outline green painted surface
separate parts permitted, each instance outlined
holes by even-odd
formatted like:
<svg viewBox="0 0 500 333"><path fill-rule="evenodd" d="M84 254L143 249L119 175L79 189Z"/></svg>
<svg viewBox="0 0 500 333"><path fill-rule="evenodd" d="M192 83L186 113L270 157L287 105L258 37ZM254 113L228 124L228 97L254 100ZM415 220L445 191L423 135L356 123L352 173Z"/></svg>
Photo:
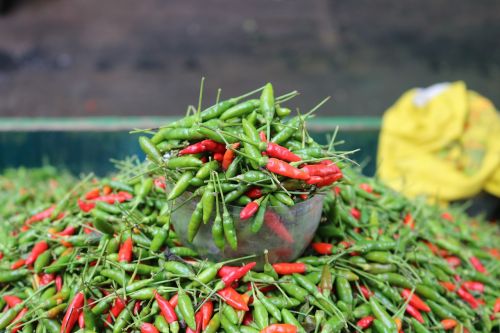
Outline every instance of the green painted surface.
<svg viewBox="0 0 500 333"><path fill-rule="evenodd" d="M65 119L52 119L48 120L36 119L0 119L0 170L10 167L35 167L47 163L61 168L65 168L76 174L83 172L93 172L99 175L103 175L113 170L113 166L109 159L120 159L135 154L143 156L137 143L138 134L129 134L130 129L151 127L170 122L172 118L107 118ZM338 125L339 129L336 141L346 141L341 145L337 146L337 150L344 151L360 150L352 155L352 159L364 166L364 172L371 176L375 170L375 161L380 121L376 118L317 118L310 121L310 131L314 138L325 144Z"/></svg>

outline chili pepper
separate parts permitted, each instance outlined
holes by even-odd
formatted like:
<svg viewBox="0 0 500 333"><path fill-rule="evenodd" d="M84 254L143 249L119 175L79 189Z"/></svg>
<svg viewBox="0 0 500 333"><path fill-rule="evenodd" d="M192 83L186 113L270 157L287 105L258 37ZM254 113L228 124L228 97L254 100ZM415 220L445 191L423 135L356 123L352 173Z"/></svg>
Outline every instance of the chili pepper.
<svg viewBox="0 0 500 333"><path fill-rule="evenodd" d="M441 325L444 330L450 330L454 328L458 324L456 320L452 319L444 319L441 321Z"/></svg>
<svg viewBox="0 0 500 333"><path fill-rule="evenodd" d="M251 112L255 109L259 107L260 103L260 101L255 99L251 99L231 107L221 114L220 117L221 120L226 120L231 118L240 117L245 115Z"/></svg>
<svg viewBox="0 0 500 333"><path fill-rule="evenodd" d="M175 313L174 307L165 299L157 293L155 293L155 298L158 303L162 315L165 320L170 324L176 321L177 321L177 316Z"/></svg>
<svg viewBox="0 0 500 333"><path fill-rule="evenodd" d="M141 333L159 333L159 331L153 324L147 323L142 323L140 327Z"/></svg>
<svg viewBox="0 0 500 333"><path fill-rule="evenodd" d="M246 205L241 211L240 214L240 218L241 220L245 220L250 218L256 214L259 208L259 201L257 200L255 200Z"/></svg>
<svg viewBox="0 0 500 333"><path fill-rule="evenodd" d="M203 205L204 201L199 201L196 205L196 206L191 216L190 220L188 224L188 230L187 238L189 242L193 242L194 239L197 234L202 222L204 217L203 214Z"/></svg>
<svg viewBox="0 0 500 333"><path fill-rule="evenodd" d="M118 261L121 262L131 262L133 254L133 241L131 237L129 237L124 241L119 250L118 255Z"/></svg>
<svg viewBox="0 0 500 333"><path fill-rule="evenodd" d="M339 300L343 301L344 302L350 307L352 306L353 302L352 288L351 287L349 282L346 278L339 276L337 276L335 281L336 285L336 289Z"/></svg>
<svg viewBox="0 0 500 333"><path fill-rule="evenodd" d="M202 315L202 319L201 328L204 331L208 326L212 318L213 314L213 302L210 300L206 300L204 304L201 306L200 311Z"/></svg>
<svg viewBox="0 0 500 333"><path fill-rule="evenodd" d="M194 273L193 272L189 266L182 262L176 261L167 261L163 266L164 269L168 272L170 272L176 275L184 277L193 277Z"/></svg>
<svg viewBox="0 0 500 333"><path fill-rule="evenodd" d="M20 259L13 263L10 267L12 270L15 270L24 266L25 266L25 259L21 259L23 258Z"/></svg>
<svg viewBox="0 0 500 333"><path fill-rule="evenodd" d="M261 197L262 197L263 193L261 188L259 187L251 187L245 194L251 199L257 199Z"/></svg>
<svg viewBox="0 0 500 333"><path fill-rule="evenodd" d="M5 295L2 297L3 299L9 307L14 307L19 304L22 303L22 299L14 295Z"/></svg>
<svg viewBox="0 0 500 333"><path fill-rule="evenodd" d="M424 320L421 314L418 309L414 307L410 304L408 304L406 308L406 312L409 314L419 322L424 324Z"/></svg>
<svg viewBox="0 0 500 333"><path fill-rule="evenodd" d="M33 223L41 221L50 217L55 208L55 205L52 206L32 216L25 221L25 225L29 225Z"/></svg>
<svg viewBox="0 0 500 333"><path fill-rule="evenodd" d="M465 287L461 286L457 291L458 296L468 303L471 307L472 308L474 309L480 306L478 302L474 297L473 295L472 295L463 288Z"/></svg>
<svg viewBox="0 0 500 333"><path fill-rule="evenodd" d="M227 208L225 204L223 206L222 223L224 235L227 242L232 249L235 250L237 249L237 240L235 228L233 219Z"/></svg>
<svg viewBox="0 0 500 333"><path fill-rule="evenodd" d="M221 297L223 301L235 309L238 310L248 311L249 310L248 306L244 300L242 296L237 291L230 287L225 287L224 289L217 291L217 294Z"/></svg>
<svg viewBox="0 0 500 333"><path fill-rule="evenodd" d="M138 140L141 148L148 158L153 162L157 164L162 164L163 161L162 156L158 149L150 139L144 136L140 136Z"/></svg>
<svg viewBox="0 0 500 333"><path fill-rule="evenodd" d="M239 267L231 268L228 272L224 272L225 268L230 268L227 266L222 266L218 273L222 278L221 280L224 286L230 286L233 282L238 280L245 276L256 264L256 262L251 262L241 267Z"/></svg>
<svg viewBox="0 0 500 333"><path fill-rule="evenodd" d="M484 292L485 288L484 284L480 282L476 281L464 281L462 285L466 290L475 291L482 293Z"/></svg>
<svg viewBox="0 0 500 333"><path fill-rule="evenodd" d="M223 156L222 165L222 169L225 171L227 171L230 166L233 162L235 158L235 154L234 150L237 150L240 146L240 142L236 142L231 145L231 149L227 149L224 154Z"/></svg>
<svg viewBox="0 0 500 333"><path fill-rule="evenodd" d="M176 183L167 197L167 200L171 200L175 199L184 193L189 186L189 182L193 177L193 173L189 171L185 171Z"/></svg>
<svg viewBox="0 0 500 333"><path fill-rule="evenodd" d="M299 169L305 172L311 176L327 177L328 176L341 173L340 169L337 165L332 162L329 162L331 163L327 165L323 164L313 164L305 165Z"/></svg>
<svg viewBox="0 0 500 333"><path fill-rule="evenodd" d="M225 244L225 241L223 227L223 223L222 218L217 205L216 214L212 227L212 237L214 241L214 244L220 249L224 248Z"/></svg>
<svg viewBox="0 0 500 333"><path fill-rule="evenodd" d="M455 291L456 287L453 283L444 281L441 281L439 282L441 286L442 286L447 290L452 292Z"/></svg>
<svg viewBox="0 0 500 333"><path fill-rule="evenodd" d="M301 158L286 148L272 142L268 142L265 150L266 154L270 157L276 158L287 162L296 162L301 161Z"/></svg>
<svg viewBox="0 0 500 333"><path fill-rule="evenodd" d="M471 256L469 259L470 262L475 269L476 270L481 273L487 273L486 269L485 268L482 264L480 260L476 257L475 256Z"/></svg>
<svg viewBox="0 0 500 333"><path fill-rule="evenodd" d="M375 297L371 297L369 300L372 312L375 318L377 318L382 324L385 327L391 331L395 331L396 329L395 324L391 317L388 314L384 308L378 302Z"/></svg>
<svg viewBox="0 0 500 333"><path fill-rule="evenodd" d="M312 243L311 245L315 252L322 255L327 255L332 254L334 247L332 244L328 243L314 242L316 243Z"/></svg>
<svg viewBox="0 0 500 333"><path fill-rule="evenodd" d="M83 306L85 298L83 292L78 292L74 297L70 303L62 321L61 326L61 332L65 332L67 333L71 332L72 328L76 323Z"/></svg>
<svg viewBox="0 0 500 333"><path fill-rule="evenodd" d="M272 265L272 266L276 272L280 275L287 275L296 274L294 273L302 274L306 272L307 268L306 264L302 263L298 262L300 263L277 263Z"/></svg>
<svg viewBox="0 0 500 333"><path fill-rule="evenodd" d="M210 181L206 187L201 199L202 205L202 219L205 224L208 222L211 216L214 207L215 201L215 194L214 189L215 191L214 184Z"/></svg>
<svg viewBox="0 0 500 333"><path fill-rule="evenodd" d="M162 315L157 315L156 317L155 315L154 326L162 333L170 333L170 330L169 325L166 321Z"/></svg>
<svg viewBox="0 0 500 333"><path fill-rule="evenodd" d="M306 180L311 176L305 172L296 168L285 162L275 158L269 158L269 159L266 165L267 169L272 172L286 177L296 179Z"/></svg>
<svg viewBox="0 0 500 333"><path fill-rule="evenodd" d="M126 302L119 297L115 299L115 301L109 312L109 313L105 321L105 326L107 326L112 323L114 319L116 319L125 308L126 306ZM94 309L98 306L91 310L95 313Z"/></svg>
<svg viewBox="0 0 500 333"><path fill-rule="evenodd" d="M367 316L362 318L356 323L356 326L360 327L361 329L365 329L370 327L371 326L373 321L375 318L371 316Z"/></svg>
<svg viewBox="0 0 500 333"><path fill-rule="evenodd" d="M259 232L262 227L264 223L265 215L267 208L269 197L270 196L265 196L262 200L258 208L258 210L252 222L251 228L250 229L252 233L256 233Z"/></svg>
<svg viewBox="0 0 500 333"><path fill-rule="evenodd" d="M49 266L45 268L45 273L50 273L48 274L57 273L66 269L67 265L69 264L71 260L74 256L73 255L74 253L72 249L69 249L62 253L60 257Z"/></svg>
<svg viewBox="0 0 500 333"><path fill-rule="evenodd" d="M415 309L420 310L426 312L430 312L431 310L427 304L419 297L415 294L412 293L411 290L407 289L403 289L401 292L402 297L406 300L409 300L409 304L413 306Z"/></svg>
<svg viewBox="0 0 500 333"><path fill-rule="evenodd" d="M178 155L195 154L201 153L207 151L207 147L203 144L203 141L201 141L194 144L190 145L183 149L179 151ZM210 141L214 142L212 140L208 140L206 141Z"/></svg>
<svg viewBox="0 0 500 333"><path fill-rule="evenodd" d="M253 314L253 319L255 323L259 329L263 329L264 327L268 326L269 322L268 316L269 318L269 316L268 312L266 308L259 299L254 299L252 305L253 305L253 309L252 316Z"/></svg>
<svg viewBox="0 0 500 333"><path fill-rule="evenodd" d="M121 312L116 319L113 328L113 333L119 333L123 332L129 321L131 320L132 316L132 310L135 305L135 302L132 302L127 305L127 310Z"/></svg>
<svg viewBox="0 0 500 333"><path fill-rule="evenodd" d="M297 327L293 325L289 324L273 324L269 326L260 331L260 333L296 333L297 331Z"/></svg>
<svg viewBox="0 0 500 333"><path fill-rule="evenodd" d="M288 194L281 192L276 192L274 193L273 194L274 199L275 198L287 206L294 206L294 204L295 204L293 200Z"/></svg>
<svg viewBox="0 0 500 333"><path fill-rule="evenodd" d="M277 214L272 211L268 210L266 210L264 214L264 222L266 226L270 229L280 238L290 244L294 243L294 240L292 236L287 229L280 220L280 218Z"/></svg>
<svg viewBox="0 0 500 333"><path fill-rule="evenodd" d="M196 330L196 326L195 317L193 306L191 300L184 290L184 289L179 287L178 292L178 303L177 307L178 307L181 314L189 328L193 329L191 330Z"/></svg>

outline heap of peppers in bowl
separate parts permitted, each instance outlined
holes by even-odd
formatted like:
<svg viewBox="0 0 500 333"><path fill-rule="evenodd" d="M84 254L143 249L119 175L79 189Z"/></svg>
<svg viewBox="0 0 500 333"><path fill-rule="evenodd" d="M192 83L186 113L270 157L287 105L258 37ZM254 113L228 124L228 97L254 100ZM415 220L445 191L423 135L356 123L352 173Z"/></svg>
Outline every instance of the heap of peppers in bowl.
<svg viewBox="0 0 500 333"><path fill-rule="evenodd" d="M342 172L337 163L341 157L332 150L333 145L325 146L319 144L310 137L305 125L306 121L323 102L305 114L295 114L284 104L297 95L295 91L276 97L271 82L263 87L242 96L218 102L204 110L199 109L179 120L159 128L150 139L144 135L139 138L140 145L150 161L159 169L163 171L168 182L173 184L167 197L168 202L173 202L187 192L194 197L201 197L188 222L188 241L192 243L201 225L213 220L212 233L217 245L223 247L225 242L220 242L221 236L235 251L238 245L234 222L228 210L228 205L241 206L240 219L252 224L252 233L258 233L264 223L266 207L279 205L292 206L307 199L328 188L342 178Z"/></svg>

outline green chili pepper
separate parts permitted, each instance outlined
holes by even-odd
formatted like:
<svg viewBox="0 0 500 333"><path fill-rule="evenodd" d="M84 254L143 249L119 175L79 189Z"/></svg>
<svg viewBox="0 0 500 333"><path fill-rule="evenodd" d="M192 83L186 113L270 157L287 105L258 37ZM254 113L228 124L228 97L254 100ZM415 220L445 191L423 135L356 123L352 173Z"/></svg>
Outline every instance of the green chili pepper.
<svg viewBox="0 0 500 333"><path fill-rule="evenodd" d="M163 266L163 267L166 271L182 277L194 277L194 273L193 272L189 266L181 262L177 261L167 261Z"/></svg>
<svg viewBox="0 0 500 333"><path fill-rule="evenodd" d="M371 307L369 303L364 303L366 304L362 304L355 308L352 313L353 313L354 318L361 318L371 315Z"/></svg>
<svg viewBox="0 0 500 333"><path fill-rule="evenodd" d="M229 166L225 172L226 179L227 178L232 178L236 176L239 170L240 163L242 159L242 156L240 155L238 156L236 156Z"/></svg>
<svg viewBox="0 0 500 333"><path fill-rule="evenodd" d="M203 218L203 201L199 201L196 206L191 216L189 223L188 222L187 238L189 242L193 242L194 239L201 225Z"/></svg>
<svg viewBox="0 0 500 333"><path fill-rule="evenodd" d="M219 314L220 318L220 324L226 333L238 333L240 332L238 327L230 322L226 316L223 314L221 313Z"/></svg>
<svg viewBox="0 0 500 333"><path fill-rule="evenodd" d="M151 252L155 252L159 251L161 247L165 244L165 242L168 238L170 226L171 225L167 224L166 227L158 228L151 242L149 249Z"/></svg>
<svg viewBox="0 0 500 333"><path fill-rule="evenodd" d="M260 103L260 101L255 99L251 99L236 105L230 108L223 113L221 114L220 119L222 120L226 120L232 118L245 116L247 114L251 112L255 109L259 107Z"/></svg>
<svg viewBox="0 0 500 333"><path fill-rule="evenodd" d="M223 223L221 215L217 206L217 210L215 218L212 227L212 235L214 242L215 245L220 249L224 248L225 244L224 232L223 227Z"/></svg>
<svg viewBox="0 0 500 333"><path fill-rule="evenodd" d="M374 327L376 332L381 333L392 333L397 332L397 329L394 324L394 327L390 327L386 325L383 321L377 318L372 323L373 327Z"/></svg>
<svg viewBox="0 0 500 333"><path fill-rule="evenodd" d="M198 253L194 250L190 248L186 247L178 246L180 247L172 247L169 249L172 254L182 257L194 257L198 256Z"/></svg>
<svg viewBox="0 0 500 333"><path fill-rule="evenodd" d="M43 326L47 331L49 333L60 333L61 331L61 325L56 320L52 319L44 318L45 319L41 319Z"/></svg>
<svg viewBox="0 0 500 333"><path fill-rule="evenodd" d="M261 330L269 325L269 323L268 316L269 316L268 312L265 307L260 300L256 298L253 302L252 307L253 305L253 309L252 316L253 314L253 319L259 329Z"/></svg>
<svg viewBox="0 0 500 333"><path fill-rule="evenodd" d="M253 219L251 226L251 232L255 233L259 232L263 225L264 221L265 213L267 209L268 199L269 201L269 196L266 196L261 202L259 206L259 208L254 218Z"/></svg>
<svg viewBox="0 0 500 333"><path fill-rule="evenodd" d="M162 333L170 333L169 325L168 324L164 317L162 315L158 315L156 316L155 317L154 326Z"/></svg>
<svg viewBox="0 0 500 333"><path fill-rule="evenodd" d="M336 285L336 292L337 290L338 299L344 302L350 307L352 307L353 303L353 297L352 290L351 286L349 282L346 278L339 276L338 276L335 281Z"/></svg>
<svg viewBox="0 0 500 333"><path fill-rule="evenodd" d="M151 140L152 143L157 144L164 140L200 140L204 138L203 133L198 132L196 128L163 128L152 137Z"/></svg>
<svg viewBox="0 0 500 333"><path fill-rule="evenodd" d="M109 214L97 209L92 209L91 214L94 218L93 224L96 229L105 234L111 235L115 232L114 227L108 222L111 221L116 222L114 216L110 215Z"/></svg>
<svg viewBox="0 0 500 333"><path fill-rule="evenodd" d="M142 137L139 137L139 143L141 148L148 158L153 162L157 164L162 164L162 161L163 162L161 153L158 150L156 146L152 143L150 139L144 136L140 136Z"/></svg>
<svg viewBox="0 0 500 333"><path fill-rule="evenodd" d="M423 325L414 318L412 318L410 319L413 327L415 331L415 333L430 333L430 331Z"/></svg>
<svg viewBox="0 0 500 333"><path fill-rule="evenodd" d="M171 200L175 199L184 193L189 186L189 182L193 177L193 173L189 171L185 171L176 183L167 197L167 200Z"/></svg>
<svg viewBox="0 0 500 333"><path fill-rule="evenodd" d="M209 220L211 216L214 207L215 201L215 194L214 190L215 190L213 182L209 182L207 186L206 187L201 199L202 205L202 215L203 223L205 223L206 224Z"/></svg>
<svg viewBox="0 0 500 333"><path fill-rule="evenodd" d="M183 288L179 287L178 292L178 303L177 307L178 307L181 314L189 328L193 329L191 330L196 330L196 326L194 310L193 305L190 298L186 293Z"/></svg>
<svg viewBox="0 0 500 333"><path fill-rule="evenodd" d="M294 325L297 329L298 332L305 333L305 331L301 324L300 323L296 318L288 309L284 308L282 310L281 308L281 313L283 320L283 322L289 324Z"/></svg>
<svg viewBox="0 0 500 333"><path fill-rule="evenodd" d="M114 323L113 329L113 333L120 333L124 331L124 329L132 318L132 311L135 304L135 301L133 301L128 304L126 309L125 309L119 314Z"/></svg>
<svg viewBox="0 0 500 333"><path fill-rule="evenodd" d="M204 163L199 159L193 156L180 156L182 157L177 157L171 158L166 161L166 167L170 169L185 168L191 168L189 167L196 168L201 167Z"/></svg>
<svg viewBox="0 0 500 333"><path fill-rule="evenodd" d="M21 310L23 308L23 304L21 303L20 303L4 312L0 315L0 329L3 329L7 327Z"/></svg>
<svg viewBox="0 0 500 333"><path fill-rule="evenodd" d="M45 268L45 272L49 274L53 273L57 273L66 270L66 269L68 265L74 257L73 254L75 253L71 250L70 249L67 253L63 253L58 259L49 266Z"/></svg>
<svg viewBox="0 0 500 333"><path fill-rule="evenodd" d="M389 332L396 332L397 330L395 323L391 317L390 317L386 311L375 298L376 297L371 297L369 301L373 315L381 322L382 326L386 328Z"/></svg>
<svg viewBox="0 0 500 333"><path fill-rule="evenodd" d="M126 285L130 279L130 278L125 272L120 270L106 269L102 269L100 272L101 275L110 279L114 281L120 285L122 287Z"/></svg>
<svg viewBox="0 0 500 333"><path fill-rule="evenodd" d="M215 313L212 317L206 328L203 332L204 333L216 333L218 330L220 326L220 322L221 316L220 318L220 313Z"/></svg>
<svg viewBox="0 0 500 333"><path fill-rule="evenodd" d="M273 195L274 197L284 204L288 206L293 206L295 203L291 197L287 194L283 192L274 192Z"/></svg>
<svg viewBox="0 0 500 333"><path fill-rule="evenodd" d="M237 239L236 232L233 219L226 206L224 205L223 204L222 224L225 238L230 247L234 250L238 249L237 248Z"/></svg>

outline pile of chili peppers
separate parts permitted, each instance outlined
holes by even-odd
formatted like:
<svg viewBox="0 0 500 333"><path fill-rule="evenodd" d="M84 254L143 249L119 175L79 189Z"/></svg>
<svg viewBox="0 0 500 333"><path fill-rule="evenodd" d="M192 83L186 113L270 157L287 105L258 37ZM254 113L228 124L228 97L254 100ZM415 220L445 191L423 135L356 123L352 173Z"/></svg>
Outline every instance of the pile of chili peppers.
<svg viewBox="0 0 500 333"><path fill-rule="evenodd" d="M458 207L444 211L419 200L408 200L384 186L375 179L363 177L357 170L342 167L343 179L323 188L326 196L322 221L313 241L302 257L293 262L266 263L259 268L252 256L223 262L212 262L199 258L195 252L181 243L170 222L171 202L165 199L177 185L169 186L156 164L132 159L116 162L119 169L111 178L97 179L91 175L78 179L49 167L38 170L10 170L0 177L0 332L139 332L144 333L167 332L241 332L245 333L330 332L491 332L500 330L500 239L498 226L478 218L470 218ZM268 188L250 180L251 191L244 192L249 198L262 197L254 186L265 192ZM281 179L282 183L293 182L302 190L316 191L299 179ZM302 198L290 192L289 198L295 203ZM217 177L208 178L214 187L219 185ZM239 172L230 183L240 184ZM269 201L282 191L274 189ZM170 163L161 156L159 163ZM329 151L327 147L319 146L320 151ZM263 120L264 132L269 130ZM301 161L313 159L303 156Z"/></svg>
<svg viewBox="0 0 500 333"><path fill-rule="evenodd" d="M269 82L262 88L244 95L219 102L204 110L199 110L179 120L158 129L151 138L141 135L139 142L148 159L157 167L156 172L166 177L168 183L174 184L167 197L174 207L189 200L197 200L197 204L188 223L187 240L192 243L202 224L211 222L214 242L221 249L227 244L235 251L238 246L235 224L240 223L251 224L251 233L266 232L262 228L268 206L292 206L326 189L342 178L342 173L338 165L341 155L333 151L332 145L323 146L315 142L307 132L304 123L322 103L306 114L289 117L292 111L282 105L298 94L294 92L275 98L273 87ZM234 219L227 209L229 205L242 207L238 219ZM249 98L260 92L260 99Z"/></svg>

